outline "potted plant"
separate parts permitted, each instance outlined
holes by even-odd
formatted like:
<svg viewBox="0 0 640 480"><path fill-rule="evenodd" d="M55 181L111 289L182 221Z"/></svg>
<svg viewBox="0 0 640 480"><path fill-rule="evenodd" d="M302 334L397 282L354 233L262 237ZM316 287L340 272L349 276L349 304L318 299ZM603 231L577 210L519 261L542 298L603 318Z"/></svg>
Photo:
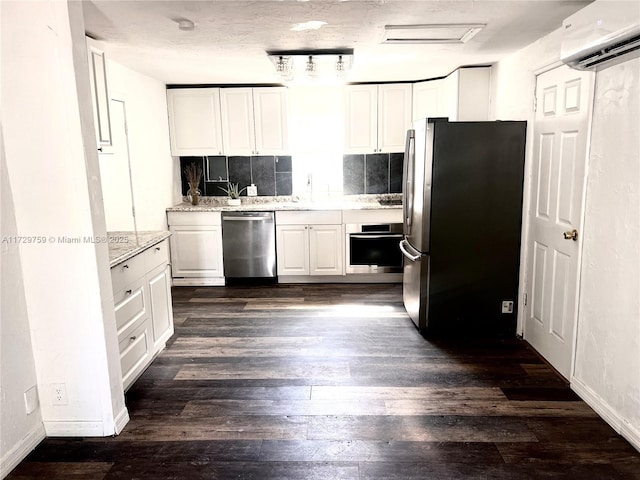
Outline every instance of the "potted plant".
<svg viewBox="0 0 640 480"><path fill-rule="evenodd" d="M202 168L194 163L192 163L185 167L184 171L187 181L189 185L189 189L187 195L193 205L197 205L199 202L199 198L201 194L200 190L198 188L202 175Z"/></svg>
<svg viewBox="0 0 640 480"><path fill-rule="evenodd" d="M220 187L228 196L228 205L232 205L236 206L241 204L240 195L246 188L239 189L239 184L235 183L227 182L227 188Z"/></svg>

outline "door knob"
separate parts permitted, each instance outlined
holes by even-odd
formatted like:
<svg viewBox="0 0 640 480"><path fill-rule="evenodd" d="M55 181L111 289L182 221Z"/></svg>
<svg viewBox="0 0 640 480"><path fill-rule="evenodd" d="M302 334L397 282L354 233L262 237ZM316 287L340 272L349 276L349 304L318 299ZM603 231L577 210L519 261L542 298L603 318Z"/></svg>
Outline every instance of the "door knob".
<svg viewBox="0 0 640 480"><path fill-rule="evenodd" d="M578 231L575 229L574 229L571 231L564 232L563 237L564 235L564 239L569 240L577 241L578 235Z"/></svg>

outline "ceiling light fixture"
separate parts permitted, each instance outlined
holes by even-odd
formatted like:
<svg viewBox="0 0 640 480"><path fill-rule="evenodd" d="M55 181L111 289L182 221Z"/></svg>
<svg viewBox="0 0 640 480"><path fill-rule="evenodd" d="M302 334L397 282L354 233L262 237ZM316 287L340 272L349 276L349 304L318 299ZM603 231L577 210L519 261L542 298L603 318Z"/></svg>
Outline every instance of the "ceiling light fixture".
<svg viewBox="0 0 640 480"><path fill-rule="evenodd" d="M277 73L283 81L291 81L296 77L300 78L319 79L340 78L344 79L352 66L353 60L353 49L337 49L333 50L312 50L290 51L267 51L268 57L275 67Z"/></svg>
<svg viewBox="0 0 640 480"><path fill-rule="evenodd" d="M294 25L290 28L291 31L295 31L297 32L311 30L316 30L327 24L327 22L321 21L311 20L313 21L302 22L304 23L298 23Z"/></svg>
<svg viewBox="0 0 640 480"><path fill-rule="evenodd" d="M194 30L195 26L194 22L190 20L186 19L179 19L181 20L177 20L178 24L178 28L183 31L190 31Z"/></svg>

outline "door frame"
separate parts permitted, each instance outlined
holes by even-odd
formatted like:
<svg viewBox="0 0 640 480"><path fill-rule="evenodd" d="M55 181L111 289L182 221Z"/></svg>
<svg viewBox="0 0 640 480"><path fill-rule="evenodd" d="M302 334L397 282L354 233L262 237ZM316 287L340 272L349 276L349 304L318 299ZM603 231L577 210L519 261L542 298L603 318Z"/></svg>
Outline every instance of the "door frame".
<svg viewBox="0 0 640 480"><path fill-rule="evenodd" d="M529 286L527 282L529 259L532 253L529 247L531 234L532 212L531 197L533 162L535 131L536 95L538 76L564 65L565 64L558 60L533 70L532 108L528 122L526 141L527 145L525 157L525 181L523 187L522 225L519 277L518 304L516 334L520 339L525 339L525 297L529 291ZM582 214L579 223L579 229L577 261L576 290L573 324L573 337L571 341L571 363L568 381L572 382L575 369L575 355L577 340L580 298L581 294L583 247L583 235L586 215L587 187L589 173L591 137L595 96L596 79L594 74L594 78L591 88L591 94L587 130L586 157L581 204Z"/></svg>

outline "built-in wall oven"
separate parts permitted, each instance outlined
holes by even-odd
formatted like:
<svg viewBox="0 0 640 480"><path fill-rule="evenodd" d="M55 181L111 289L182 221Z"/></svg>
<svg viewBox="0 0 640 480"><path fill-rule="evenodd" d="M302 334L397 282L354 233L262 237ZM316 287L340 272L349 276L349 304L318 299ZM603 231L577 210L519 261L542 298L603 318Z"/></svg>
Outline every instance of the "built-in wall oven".
<svg viewBox="0 0 640 480"><path fill-rule="evenodd" d="M345 225L346 239L346 274L369 273L400 273L403 269L403 257L398 245L403 237L402 233L403 229L402 223L369 223L365 224L349 224Z"/></svg>

